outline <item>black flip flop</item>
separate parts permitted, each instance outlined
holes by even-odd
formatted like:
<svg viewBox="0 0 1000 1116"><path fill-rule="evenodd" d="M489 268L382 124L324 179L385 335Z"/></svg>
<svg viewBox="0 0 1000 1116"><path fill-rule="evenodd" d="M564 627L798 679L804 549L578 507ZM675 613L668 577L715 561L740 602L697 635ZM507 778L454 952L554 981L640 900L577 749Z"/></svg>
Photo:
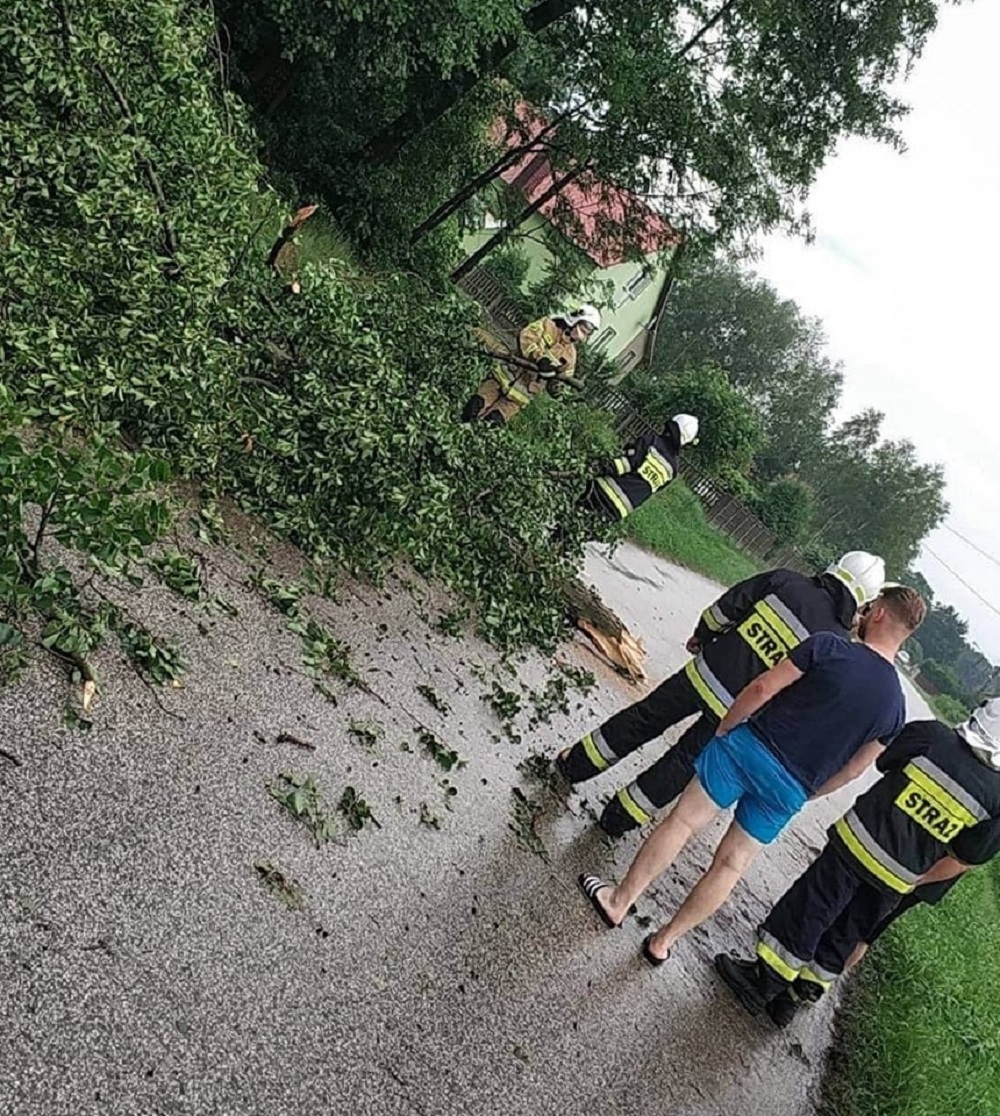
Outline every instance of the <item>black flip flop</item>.
<svg viewBox="0 0 1000 1116"><path fill-rule="evenodd" d="M658 967L665 963L671 956L669 951L666 958L661 958L653 955L650 949L650 943L654 935L650 934L645 937L642 943L641 952L644 959L647 963L653 967Z"/></svg>
<svg viewBox="0 0 1000 1116"><path fill-rule="evenodd" d="M612 929L617 928L620 924L614 922L600 903L597 897L601 890L611 889L613 885L609 884L596 876L581 873L578 877L579 886L606 927Z"/></svg>

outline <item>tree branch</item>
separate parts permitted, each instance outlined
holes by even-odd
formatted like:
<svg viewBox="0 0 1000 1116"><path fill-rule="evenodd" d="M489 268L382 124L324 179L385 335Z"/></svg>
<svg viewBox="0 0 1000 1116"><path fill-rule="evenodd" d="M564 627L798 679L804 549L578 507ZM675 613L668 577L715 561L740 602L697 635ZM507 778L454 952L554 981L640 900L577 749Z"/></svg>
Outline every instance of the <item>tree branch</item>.
<svg viewBox="0 0 1000 1116"><path fill-rule="evenodd" d="M127 122L129 130L136 142L133 154L142 168L150 189L154 196L161 219L161 226L164 238L164 245L179 274L180 267L177 257L179 246L175 232L169 220L169 208L158 176L151 160L138 149L139 136L130 107L123 93L101 62L95 60L93 65L114 98Z"/></svg>

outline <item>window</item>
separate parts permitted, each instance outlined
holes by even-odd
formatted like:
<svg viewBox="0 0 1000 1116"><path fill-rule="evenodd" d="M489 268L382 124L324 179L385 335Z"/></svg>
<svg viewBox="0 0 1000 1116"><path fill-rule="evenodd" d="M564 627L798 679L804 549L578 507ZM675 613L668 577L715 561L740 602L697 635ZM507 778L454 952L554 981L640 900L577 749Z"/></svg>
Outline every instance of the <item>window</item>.
<svg viewBox="0 0 1000 1116"><path fill-rule="evenodd" d="M638 275L632 278L625 286L625 291L630 299L634 299L652 282L652 278L651 274L645 271L641 271Z"/></svg>
<svg viewBox="0 0 1000 1116"><path fill-rule="evenodd" d="M590 347L591 351L596 352L601 352L605 350L611 342L617 335L617 331L612 327L609 326L602 330Z"/></svg>

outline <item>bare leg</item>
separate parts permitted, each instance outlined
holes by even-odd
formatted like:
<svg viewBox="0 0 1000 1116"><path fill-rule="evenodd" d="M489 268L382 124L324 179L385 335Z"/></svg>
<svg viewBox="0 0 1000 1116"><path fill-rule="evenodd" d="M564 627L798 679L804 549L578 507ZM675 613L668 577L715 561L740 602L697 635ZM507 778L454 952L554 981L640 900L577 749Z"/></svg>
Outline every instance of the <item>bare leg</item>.
<svg viewBox="0 0 1000 1116"><path fill-rule="evenodd" d="M730 825L716 851L712 864L688 895L671 920L653 935L649 945L654 956L664 958L676 942L687 932L711 916L723 903L762 847L760 843L748 834L734 821Z"/></svg>
<svg viewBox="0 0 1000 1116"><path fill-rule="evenodd" d="M617 923L624 919L629 909L649 885L670 867L688 840L702 830L718 812L718 808L695 778L688 784L671 813L664 819L644 842L621 883L615 887L601 893L602 903L610 917Z"/></svg>
<svg viewBox="0 0 1000 1116"><path fill-rule="evenodd" d="M862 961L866 954L869 947L866 942L859 942L852 952L847 961L845 967L845 972L855 967Z"/></svg>

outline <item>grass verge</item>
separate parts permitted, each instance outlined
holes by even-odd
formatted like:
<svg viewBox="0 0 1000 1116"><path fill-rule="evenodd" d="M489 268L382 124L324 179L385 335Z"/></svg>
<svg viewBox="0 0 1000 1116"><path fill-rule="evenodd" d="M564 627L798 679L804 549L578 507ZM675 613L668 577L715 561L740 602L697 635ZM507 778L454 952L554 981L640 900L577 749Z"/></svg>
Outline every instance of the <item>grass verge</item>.
<svg viewBox="0 0 1000 1116"><path fill-rule="evenodd" d="M841 1015L838 1038L830 1064L821 1111L824 1116L960 1116L1000 1111L1000 971L992 961L1000 952L1000 865L993 864L974 871L937 907L920 907L899 919L860 968Z"/></svg>
<svg viewBox="0 0 1000 1116"><path fill-rule="evenodd" d="M728 586L762 571L763 566L728 540L726 536L709 524L698 498L678 479L665 490L642 506L627 520L626 533L635 543Z"/></svg>

